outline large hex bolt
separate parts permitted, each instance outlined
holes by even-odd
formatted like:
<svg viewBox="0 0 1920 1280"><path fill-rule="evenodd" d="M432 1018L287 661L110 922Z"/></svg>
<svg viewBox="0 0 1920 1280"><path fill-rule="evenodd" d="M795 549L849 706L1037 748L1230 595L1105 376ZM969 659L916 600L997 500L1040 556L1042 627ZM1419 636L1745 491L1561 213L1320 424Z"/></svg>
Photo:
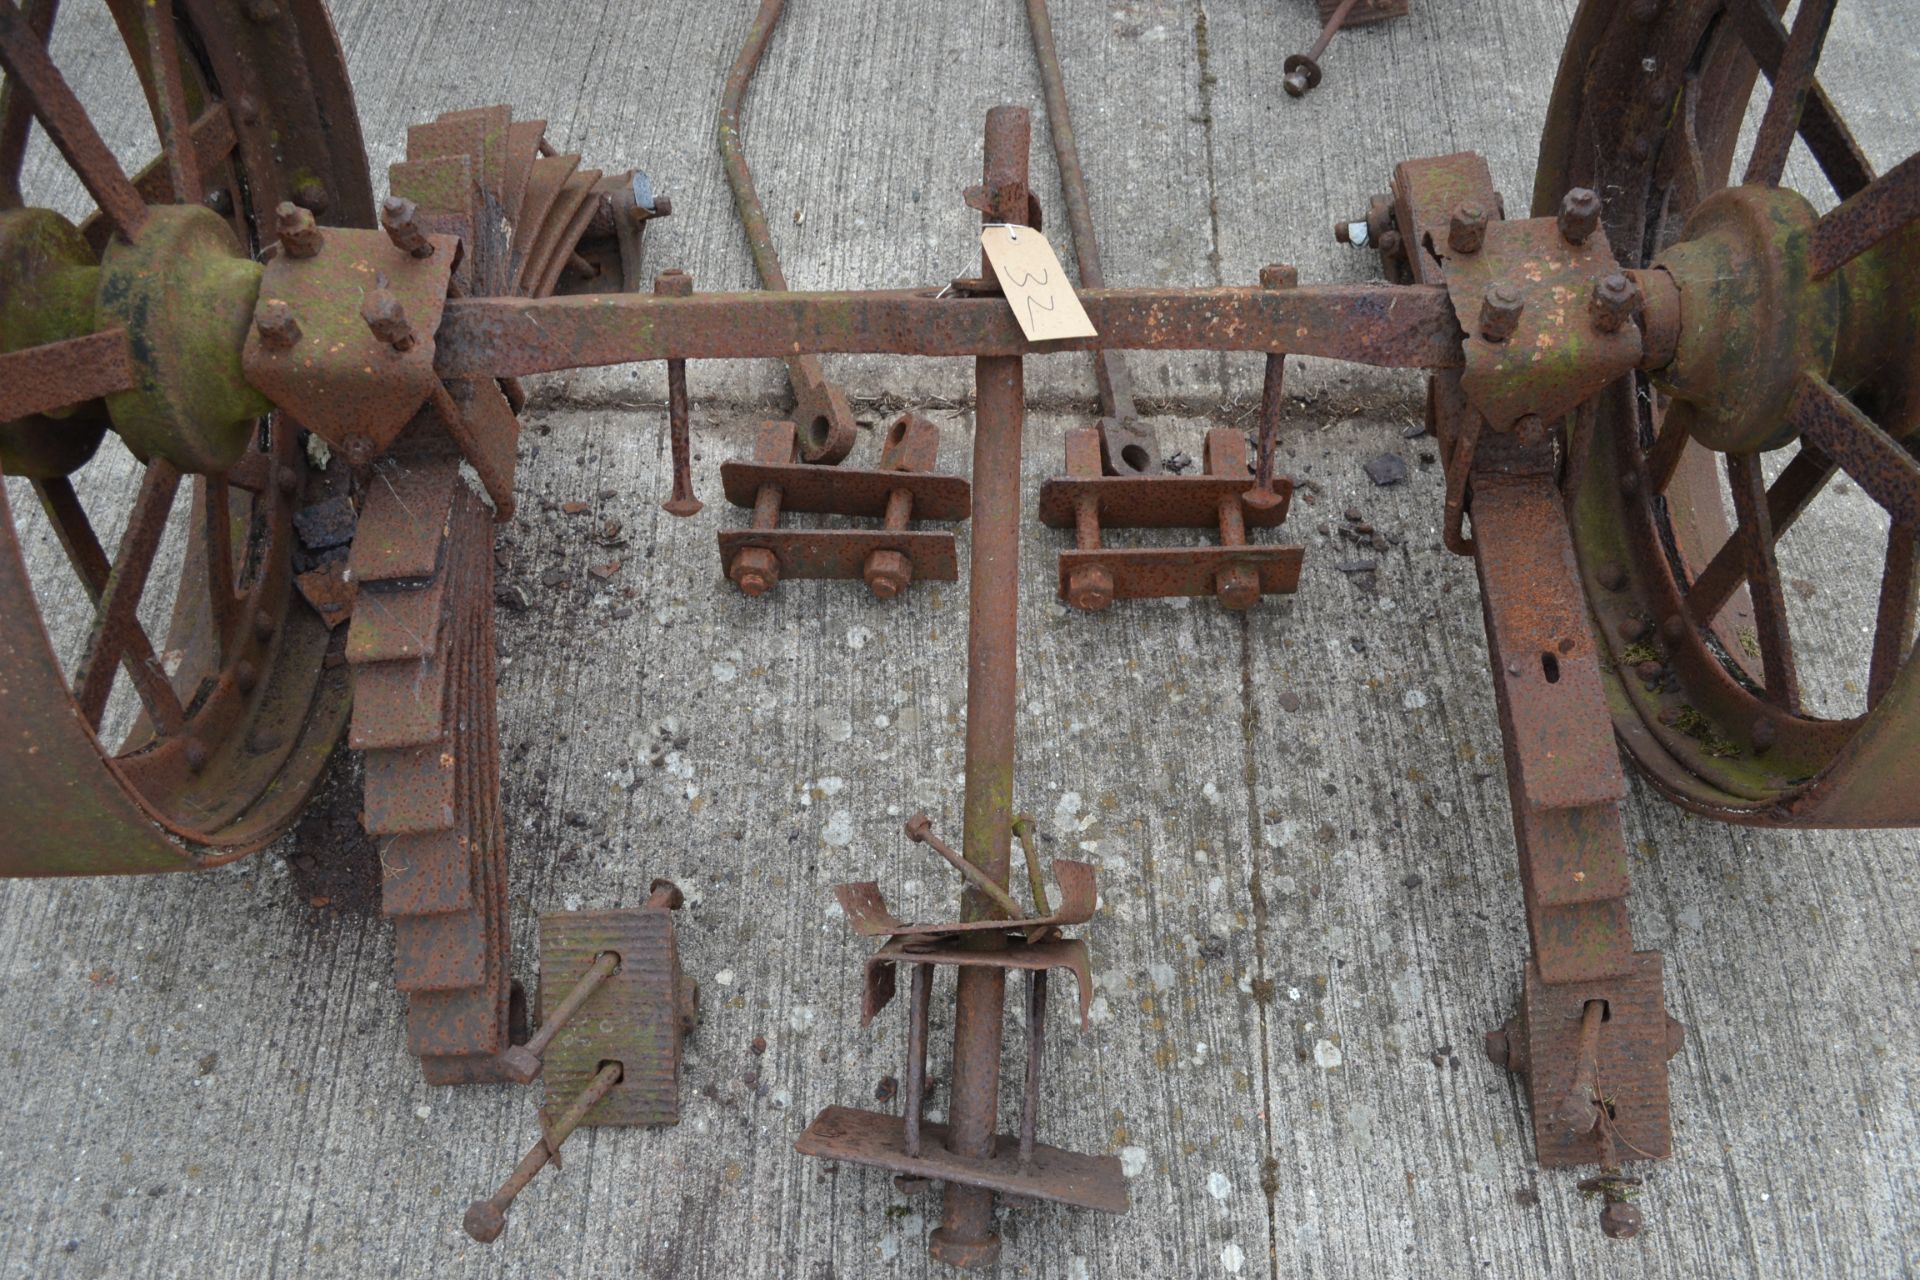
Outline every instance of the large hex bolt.
<svg viewBox="0 0 1920 1280"><path fill-rule="evenodd" d="M1564 195L1557 219L1558 228L1565 239L1573 245L1582 245L1599 226L1602 208L1600 197L1592 189L1574 188Z"/></svg>
<svg viewBox="0 0 1920 1280"><path fill-rule="evenodd" d="M376 338L390 346L396 353L404 353L413 349L418 340L398 298L390 290L378 286L366 296L361 309L361 317Z"/></svg>
<svg viewBox="0 0 1920 1280"><path fill-rule="evenodd" d="M389 195L382 201L380 219L383 228L394 245L414 258L421 259L431 257L434 252L433 244L422 231L418 223L418 210L414 201L402 197Z"/></svg>
<svg viewBox="0 0 1920 1280"><path fill-rule="evenodd" d="M1598 276L1594 281L1588 309L1595 329L1606 334L1616 333L1641 309L1643 298L1640 286L1624 272L1615 271Z"/></svg>
<svg viewBox="0 0 1920 1280"><path fill-rule="evenodd" d="M277 206L276 212L279 241L283 252L291 258L304 259L313 257L320 251L322 244L322 233L310 211L291 202L283 202Z"/></svg>
<svg viewBox="0 0 1920 1280"><path fill-rule="evenodd" d="M1468 202L1456 206L1451 213L1447 241L1449 249L1456 254L1467 255L1478 253L1483 246L1488 218L1480 205Z"/></svg>
<svg viewBox="0 0 1920 1280"><path fill-rule="evenodd" d="M760 547L743 547L735 553L729 569L729 577L741 591L750 597L758 597L773 589L780 579L778 558L771 549ZM771 530L777 527L783 495L782 487L775 485L762 485L757 492L752 526L753 530Z"/></svg>
<svg viewBox="0 0 1920 1280"><path fill-rule="evenodd" d="M1479 336L1485 341L1492 343L1504 343L1514 335L1524 310L1524 299L1518 290L1507 284L1496 282L1486 288L1479 317Z"/></svg>
<svg viewBox="0 0 1920 1280"><path fill-rule="evenodd" d="M255 327L263 346L276 351L289 350L299 342L302 336L302 331L290 305L282 299L266 299L259 303L255 313Z"/></svg>
<svg viewBox="0 0 1920 1280"><path fill-rule="evenodd" d="M937 464L939 443L938 426L921 415L907 413L892 422L884 438L880 463L880 470L919 473L932 472ZM883 600L892 599L912 582L913 568L910 558L900 550L882 549L869 553L863 565L863 577L874 597ZM912 517L913 496L903 488L890 491L884 515L885 532L905 532Z"/></svg>

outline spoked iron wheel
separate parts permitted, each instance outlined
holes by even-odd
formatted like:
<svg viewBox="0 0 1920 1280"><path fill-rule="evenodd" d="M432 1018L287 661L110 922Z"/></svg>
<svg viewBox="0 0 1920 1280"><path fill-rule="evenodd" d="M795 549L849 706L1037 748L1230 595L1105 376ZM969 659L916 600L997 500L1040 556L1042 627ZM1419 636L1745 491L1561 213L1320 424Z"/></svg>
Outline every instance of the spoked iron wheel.
<svg viewBox="0 0 1920 1280"><path fill-rule="evenodd" d="M1567 189L1588 186L1604 195L1609 241L1626 266L1653 267L1644 322L1649 347L1674 351L1667 368L1614 384L1575 427L1566 476L1570 518L1595 622L1612 654L1608 691L1619 738L1652 781L1685 806L1730 820L1793 826L1920 824L1920 677L1912 660L1920 481L1914 434L1920 420L1920 155L1876 175L1817 76L1835 0L1801 0L1788 29L1774 0L1587 0L1576 16L1550 109L1535 191L1535 213L1550 215ZM1812 503L1830 499L1843 475L1882 510L1888 531L1867 667L1850 678L1865 705L1838 719L1816 714L1804 692L1776 544ZM1793 138L1803 138L1839 202L1826 215L1780 184ZM1756 87L1767 96L1753 145L1739 156L1743 120Z"/></svg>
<svg viewBox="0 0 1920 1280"><path fill-rule="evenodd" d="M294 591L294 512L329 482L308 472L297 432L244 383L237 359L260 269L253 260L279 201L297 201L328 223L372 225L372 197L341 54L320 0L243 7L206 0L108 0L152 112L163 155L129 177L46 51L56 12L53 0L0 1L0 371L0 683L0 722L6 736L0 803L10 826L0 845L0 875L41 875L183 870L220 863L266 844L294 820L346 724L350 686L335 651L343 642ZM93 612L76 662L63 666L41 617L50 586L31 582L19 535L30 522L15 506L33 494ZM77 226L20 190L31 125L36 119L96 206ZM145 467L116 547L104 546L88 514L88 466L119 466L123 446ZM139 609L181 499L188 531L178 587L164 636L143 626ZM117 680L139 700L118 743L101 737Z"/></svg>

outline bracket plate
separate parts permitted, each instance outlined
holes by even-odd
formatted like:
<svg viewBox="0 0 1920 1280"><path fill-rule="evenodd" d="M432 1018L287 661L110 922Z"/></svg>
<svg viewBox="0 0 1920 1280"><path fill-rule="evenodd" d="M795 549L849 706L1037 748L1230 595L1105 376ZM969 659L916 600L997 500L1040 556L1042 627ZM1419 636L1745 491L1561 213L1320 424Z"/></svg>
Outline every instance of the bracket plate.
<svg viewBox="0 0 1920 1280"><path fill-rule="evenodd" d="M648 908L551 914L541 917L540 1016L544 1021L549 991L558 1003L601 952L612 951L621 956L620 966L592 994L547 1047L543 1075L547 1108L557 1113L580 1095L605 1061L620 1061L624 1078L585 1117L583 1124L598 1126L672 1125L678 1122L682 1038L692 1026L693 984L681 976L671 912L664 908Z"/></svg>
<svg viewBox="0 0 1920 1280"><path fill-rule="evenodd" d="M1661 1159L1671 1155L1671 1120L1667 1061L1679 1047L1664 1005L1663 958L1659 951L1635 952L1628 973L1589 982L1547 984L1535 963L1527 965L1521 1013L1527 1083L1532 1104L1537 1157L1541 1166L1612 1165L1631 1159ZM1596 1080L1599 1094L1609 1105L1612 1120L1589 1134L1573 1134L1553 1119L1559 1103L1573 1085L1582 1014L1589 1000L1606 1000L1610 1014L1598 1037ZM1610 1126L1614 1138L1609 1144L1601 1132Z"/></svg>

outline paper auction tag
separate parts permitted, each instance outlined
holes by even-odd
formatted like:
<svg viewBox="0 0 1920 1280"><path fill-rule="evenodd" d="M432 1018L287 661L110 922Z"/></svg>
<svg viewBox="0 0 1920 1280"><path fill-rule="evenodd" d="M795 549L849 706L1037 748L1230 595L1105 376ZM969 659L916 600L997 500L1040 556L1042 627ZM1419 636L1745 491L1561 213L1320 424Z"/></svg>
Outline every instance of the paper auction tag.
<svg viewBox="0 0 1920 1280"><path fill-rule="evenodd" d="M1094 336L1097 332L1076 296L1053 249L1039 230L1022 226L992 225L982 228L981 243L1006 298L1026 338L1031 341Z"/></svg>

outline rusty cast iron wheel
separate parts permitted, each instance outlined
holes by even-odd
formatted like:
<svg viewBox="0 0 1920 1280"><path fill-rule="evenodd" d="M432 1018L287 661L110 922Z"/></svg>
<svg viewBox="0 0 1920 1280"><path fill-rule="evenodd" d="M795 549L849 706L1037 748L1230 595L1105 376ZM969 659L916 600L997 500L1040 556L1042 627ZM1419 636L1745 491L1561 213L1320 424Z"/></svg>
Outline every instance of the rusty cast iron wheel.
<svg viewBox="0 0 1920 1280"><path fill-rule="evenodd" d="M1618 737L1641 769L1677 803L1726 820L1793 827L1920 824L1920 675L1912 661L1920 471L1912 452L1920 404L1920 225L1907 220L1920 196L1920 160L1911 157L1877 177L1815 75L1834 0L1803 0L1787 30L1772 0L1585 1L1576 15L1550 107L1534 192L1535 216L1551 216L1572 187L1603 192L1607 235L1625 266L1652 269L1642 322L1649 348L1674 352L1667 368L1618 381L1572 424L1565 479L1570 519L1595 627L1612 661L1603 664ZM1843 475L1883 509L1890 528L1867 669L1847 673L1865 696L1840 719L1817 714L1803 694L1776 547L1779 537ZM1798 132L1841 203L1824 217L1780 183L1788 146ZM1737 155L1742 122L1757 86L1766 111L1751 155ZM1729 522L1720 481L1723 468L1735 514Z"/></svg>
<svg viewBox="0 0 1920 1280"><path fill-rule="evenodd" d="M139 173L124 174L46 51L53 0L0 1L0 59L8 73L0 103L0 359L13 420L0 424L0 663L0 808L9 818L0 875L54 875L185 870L214 865L259 848L285 830L300 810L346 723L350 686L337 652L343 642L295 592L295 512L346 480L309 470L298 430L246 388L226 327L248 323L259 250L281 201L295 201L329 224L372 225L371 191L342 56L321 0L240 6L207 0L108 0L150 107L164 153ZM64 667L41 617L62 593L47 576L30 582L20 536L37 527L56 536L93 616L77 661ZM89 460L124 447L102 439L111 428L146 465L117 547L103 546L88 515ZM97 205L76 227L19 189L31 121L36 121ZM171 522L187 526L180 580L164 635L149 635L138 614ZM116 682L138 699L117 717L131 729L107 741ZM43 527L18 508L31 492L46 515Z"/></svg>

